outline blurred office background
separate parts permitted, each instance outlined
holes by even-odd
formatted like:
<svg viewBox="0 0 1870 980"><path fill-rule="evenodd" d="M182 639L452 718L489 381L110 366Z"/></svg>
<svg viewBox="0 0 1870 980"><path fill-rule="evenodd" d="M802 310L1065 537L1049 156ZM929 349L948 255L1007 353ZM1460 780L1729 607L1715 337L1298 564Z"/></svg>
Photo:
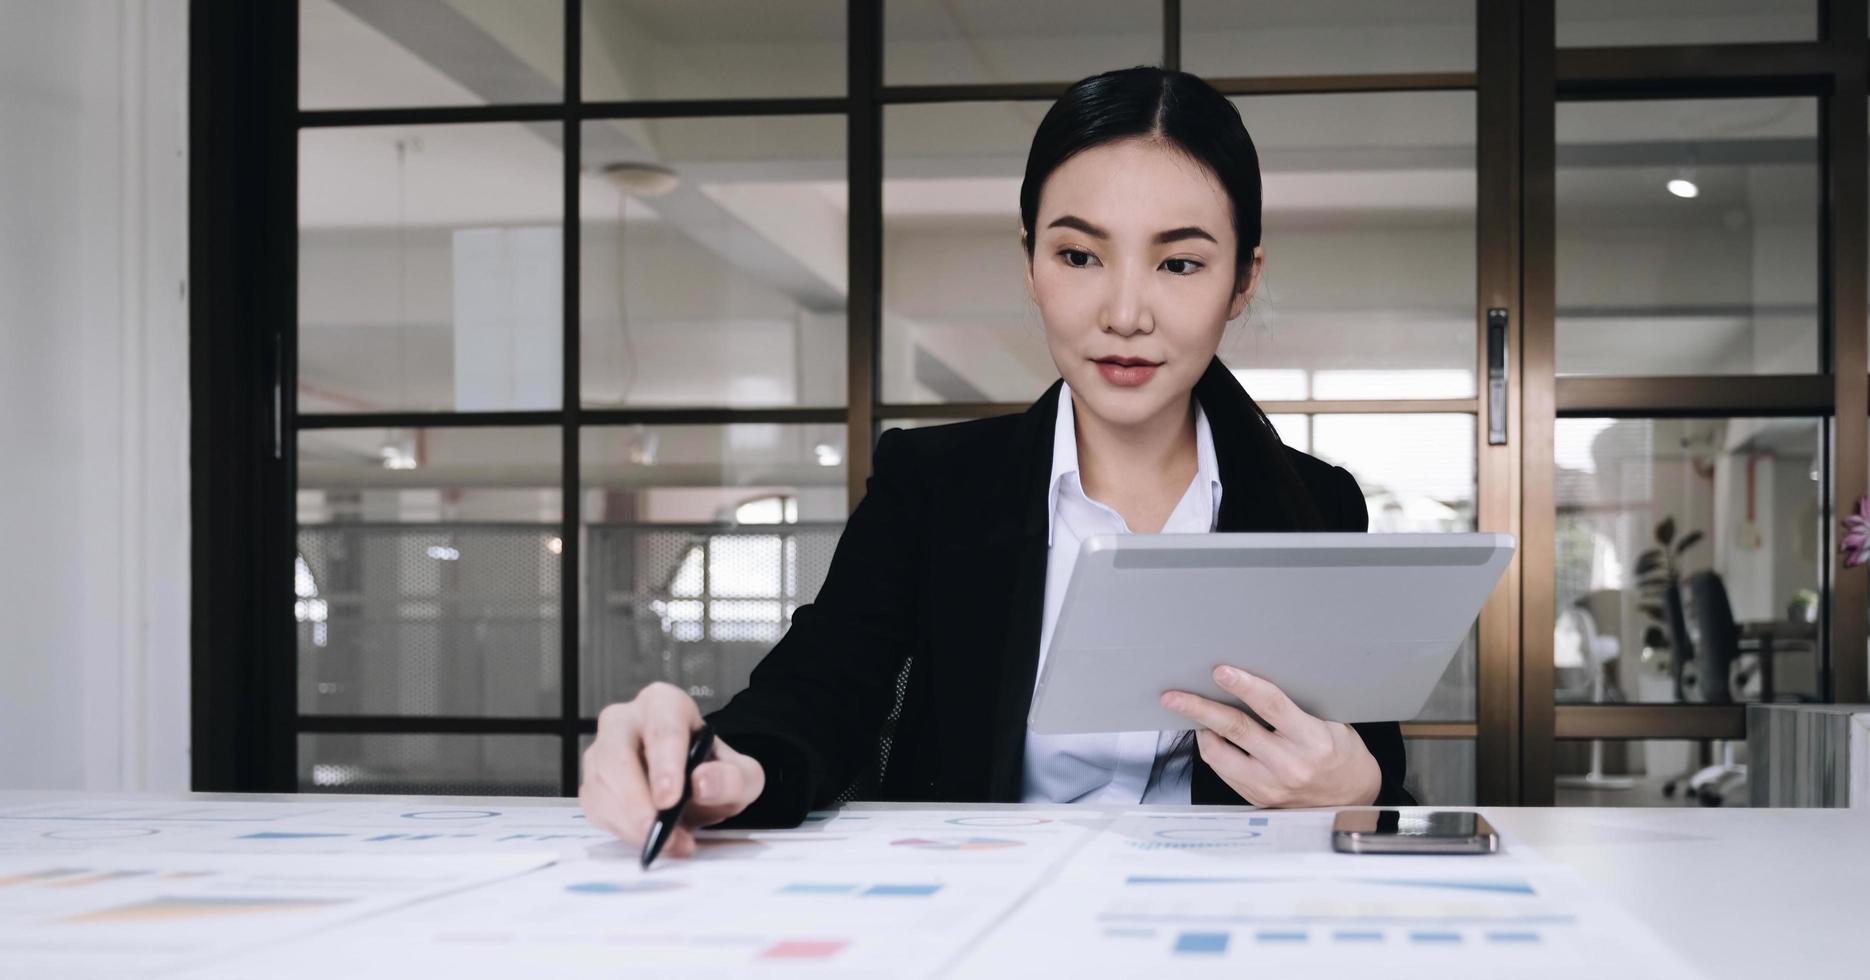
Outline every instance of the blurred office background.
<svg viewBox="0 0 1870 980"><path fill-rule="evenodd" d="M1233 98L1259 148L1265 181L1266 280L1220 353L1291 444L1353 471L1379 531L1509 531L1522 554L1407 735L1415 795L1431 802L1743 803L1746 702L1864 699L1865 572L1839 565L1836 526L1866 482L1864 10L1842 0L1442 0L989 2L981 0L307 0L277 4L0 0L0 111L8 121L0 188L9 306L1 371L8 457L44 461L8 478L10 553L5 603L27 630L8 666L6 733L83 733L86 748L6 761L10 782L112 786L568 794L598 709L660 679L720 705L816 593L881 431L1021 410L1057 377L1022 283L1016 196L1034 126L1066 83L1109 67L1165 63L1208 77ZM1489 404L1489 309L1505 313L1505 411Z"/></svg>

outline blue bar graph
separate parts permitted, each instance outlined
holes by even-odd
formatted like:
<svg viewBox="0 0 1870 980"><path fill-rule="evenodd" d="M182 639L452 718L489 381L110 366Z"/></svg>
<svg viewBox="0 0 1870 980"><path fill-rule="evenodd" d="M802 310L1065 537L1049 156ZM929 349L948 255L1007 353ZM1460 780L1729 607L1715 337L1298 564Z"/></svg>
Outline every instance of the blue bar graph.
<svg viewBox="0 0 1870 980"><path fill-rule="evenodd" d="M1333 933L1332 937L1335 942L1356 943L1362 943L1373 942L1380 943L1384 941L1384 935L1381 931L1361 930L1341 930Z"/></svg>
<svg viewBox="0 0 1870 980"><path fill-rule="evenodd" d="M1517 944L1535 944L1541 942L1541 937L1538 932L1530 931L1512 931L1508 932L1487 932L1488 941L1494 943Z"/></svg>
<svg viewBox="0 0 1870 980"><path fill-rule="evenodd" d="M1371 884L1400 887L1425 888L1494 892L1530 896L1536 894L1530 884L1522 880L1468 880L1384 879L1371 878L1367 879L1351 879Z"/></svg>
<svg viewBox="0 0 1870 980"><path fill-rule="evenodd" d="M924 897L934 894L942 886L934 884L876 884L866 889L861 893L866 896L895 896Z"/></svg>
<svg viewBox="0 0 1870 980"><path fill-rule="evenodd" d="M780 893L795 894L848 894L857 890L858 885L851 883L821 883L801 882L788 884L779 889Z"/></svg>
<svg viewBox="0 0 1870 980"><path fill-rule="evenodd" d="M1229 932L1183 932L1177 938L1173 952L1179 955L1217 955L1225 953L1229 940Z"/></svg>
<svg viewBox="0 0 1870 980"><path fill-rule="evenodd" d="M1410 932L1410 938L1413 943L1426 944L1458 944L1462 942L1462 936L1455 932L1429 931Z"/></svg>
<svg viewBox="0 0 1870 980"><path fill-rule="evenodd" d="M1277 930L1261 930L1256 935L1256 941L1263 943L1288 944L1309 942L1308 932L1301 930L1293 931Z"/></svg>

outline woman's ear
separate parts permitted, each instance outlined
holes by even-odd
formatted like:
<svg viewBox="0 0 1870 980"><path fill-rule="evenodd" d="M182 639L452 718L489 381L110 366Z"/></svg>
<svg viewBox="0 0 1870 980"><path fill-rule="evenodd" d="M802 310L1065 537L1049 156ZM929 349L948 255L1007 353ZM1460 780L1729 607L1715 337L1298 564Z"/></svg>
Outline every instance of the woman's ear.
<svg viewBox="0 0 1870 980"><path fill-rule="evenodd" d="M1256 291L1260 282L1264 264L1264 246L1256 246L1247 267L1242 275L1237 278L1233 295L1231 297L1227 320L1231 321L1239 317Z"/></svg>
<svg viewBox="0 0 1870 980"><path fill-rule="evenodd" d="M1028 234L1022 229L1019 236L1021 254L1026 258L1024 276L1025 287L1030 300L1036 305L1037 303L1033 279L1033 256L1029 245Z"/></svg>

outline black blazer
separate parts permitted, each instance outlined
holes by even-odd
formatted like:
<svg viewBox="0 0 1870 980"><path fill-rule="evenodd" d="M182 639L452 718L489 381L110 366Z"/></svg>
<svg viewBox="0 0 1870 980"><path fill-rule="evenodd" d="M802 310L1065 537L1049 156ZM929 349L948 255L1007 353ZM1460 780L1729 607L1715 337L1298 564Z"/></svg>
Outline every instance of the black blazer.
<svg viewBox="0 0 1870 980"><path fill-rule="evenodd" d="M729 744L761 761L766 788L729 826L791 826L856 783L868 799L941 802L1018 802L1021 794L1026 719L1036 675L1043 612L1051 451L1062 382L1055 382L1025 413L912 430L891 429L879 438L865 496L849 518L816 601L796 608L789 630L751 674L749 686L706 718ZM1322 529L1367 531L1367 510L1356 481L1344 470L1255 434L1266 425L1239 381L1215 358L1193 390L1210 424L1223 489L1218 531ZM1397 722L1354 725L1383 771L1379 804L1413 803L1402 787L1407 762ZM1196 754L1191 775L1192 803L1244 803ZM1254 447L1285 453L1302 486L1281 491ZM1315 516L1301 519L1293 494L1308 496Z"/></svg>

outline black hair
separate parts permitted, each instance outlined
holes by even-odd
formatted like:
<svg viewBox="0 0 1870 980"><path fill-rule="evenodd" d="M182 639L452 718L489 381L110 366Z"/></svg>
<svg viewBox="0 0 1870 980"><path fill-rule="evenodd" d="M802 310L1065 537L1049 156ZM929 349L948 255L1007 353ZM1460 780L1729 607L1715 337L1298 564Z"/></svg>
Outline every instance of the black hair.
<svg viewBox="0 0 1870 980"><path fill-rule="evenodd" d="M1204 80L1189 73L1139 65L1091 76L1075 83L1050 108L1035 131L1020 192L1021 225L1029 261L1034 253L1039 200L1045 182L1058 167L1081 151L1124 140L1135 139L1158 142L1178 150L1213 174L1230 200L1237 245L1236 283L1246 274L1254 249L1261 241L1262 184L1257 151L1235 105Z"/></svg>
<svg viewBox="0 0 1870 980"><path fill-rule="evenodd" d="M1074 83L1048 110L1034 135L1020 192L1021 229L1029 263L1034 257L1039 200L1046 180L1061 165L1082 151L1125 140L1140 139L1172 147L1211 172L1229 198L1236 240L1235 285L1241 287L1262 234L1262 184L1258 153L1235 105L1208 83L1191 73L1139 65L1091 76ZM1254 459L1267 463L1267 490L1282 499L1298 530L1323 529L1324 522L1291 463L1270 419L1248 395L1249 413L1256 422L1247 433ZM1155 781L1168 765L1191 766L1196 749L1194 731L1183 731L1154 763L1149 780Z"/></svg>

